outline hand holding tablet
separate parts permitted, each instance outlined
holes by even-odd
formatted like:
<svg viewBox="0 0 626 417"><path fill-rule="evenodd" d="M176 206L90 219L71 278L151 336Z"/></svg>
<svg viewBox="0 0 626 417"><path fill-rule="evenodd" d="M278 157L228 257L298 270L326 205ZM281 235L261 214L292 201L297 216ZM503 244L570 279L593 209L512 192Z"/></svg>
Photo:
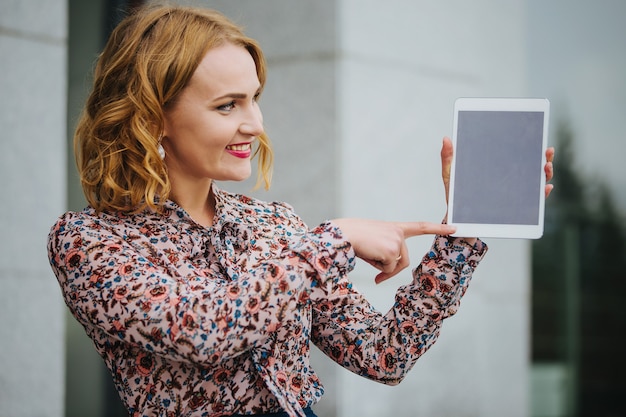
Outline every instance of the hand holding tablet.
<svg viewBox="0 0 626 417"><path fill-rule="evenodd" d="M542 237L543 231L546 177L545 172L549 114L549 101L545 99L481 98L461 98L455 102L452 144L455 148L451 168L448 213L448 223L458 228L454 236L470 237L474 236L485 237L520 238L535 239Z"/></svg>

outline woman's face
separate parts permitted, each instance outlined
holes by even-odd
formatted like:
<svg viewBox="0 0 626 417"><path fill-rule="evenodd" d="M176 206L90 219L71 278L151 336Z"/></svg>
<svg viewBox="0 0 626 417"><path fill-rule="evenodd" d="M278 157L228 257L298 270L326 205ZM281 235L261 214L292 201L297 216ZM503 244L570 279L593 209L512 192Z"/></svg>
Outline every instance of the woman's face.
<svg viewBox="0 0 626 417"><path fill-rule="evenodd" d="M165 120L162 144L166 152L165 162L171 179L179 181L216 180L233 180L238 181L248 178L252 172L250 160L252 144L256 137L263 133L262 115L257 102L260 86L253 58L245 48L231 44L225 44L208 51L193 75L188 86L183 90L176 101L165 110Z"/></svg>

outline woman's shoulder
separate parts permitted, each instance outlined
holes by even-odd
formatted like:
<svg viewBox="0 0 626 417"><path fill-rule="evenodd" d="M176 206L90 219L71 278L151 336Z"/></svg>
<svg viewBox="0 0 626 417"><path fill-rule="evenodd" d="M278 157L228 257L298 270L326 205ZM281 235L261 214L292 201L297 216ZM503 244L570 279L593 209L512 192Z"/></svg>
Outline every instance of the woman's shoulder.
<svg viewBox="0 0 626 417"><path fill-rule="evenodd" d="M117 213L113 214L95 210L95 209L89 206L79 211L67 211L59 217L51 227L49 235L49 239L65 236L65 237L82 235L84 236L105 233L109 233L113 230L120 227L126 223L124 219L132 216L122 213Z"/></svg>
<svg viewBox="0 0 626 417"><path fill-rule="evenodd" d="M92 207L87 207L80 211L67 211L57 218L50 231L58 233L71 228L78 228L87 227L91 223L97 221L98 215Z"/></svg>
<svg viewBox="0 0 626 417"><path fill-rule="evenodd" d="M49 258L52 265L54 267L59 265L67 252L72 250L75 246L80 245L84 242L86 237L92 233L93 225L97 216L94 210L88 207L81 211L69 211L61 215L55 222L50 229L47 238L47 242Z"/></svg>

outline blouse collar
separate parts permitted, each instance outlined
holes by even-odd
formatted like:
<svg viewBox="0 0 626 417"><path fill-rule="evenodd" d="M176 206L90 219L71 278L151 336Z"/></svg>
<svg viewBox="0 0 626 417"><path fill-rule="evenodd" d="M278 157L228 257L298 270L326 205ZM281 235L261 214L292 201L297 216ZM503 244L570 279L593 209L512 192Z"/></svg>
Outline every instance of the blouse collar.
<svg viewBox="0 0 626 417"><path fill-rule="evenodd" d="M244 222L243 218L239 216L243 205L241 200L246 200L249 198L221 190L213 181L211 189L215 199L215 214L212 226L207 229L219 230L226 224L232 223L239 224ZM164 205L166 217L175 222L182 221L192 223L200 227L203 227L193 220L189 213L175 202L171 200L167 200Z"/></svg>

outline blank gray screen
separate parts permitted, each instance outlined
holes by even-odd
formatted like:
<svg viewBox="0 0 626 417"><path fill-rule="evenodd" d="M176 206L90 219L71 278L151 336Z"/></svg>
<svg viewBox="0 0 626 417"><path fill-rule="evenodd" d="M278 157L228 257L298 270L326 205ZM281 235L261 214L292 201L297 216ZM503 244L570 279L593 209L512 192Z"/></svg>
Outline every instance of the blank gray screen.
<svg viewBox="0 0 626 417"><path fill-rule="evenodd" d="M455 178L453 209L453 222L460 223L513 224L526 225L535 225L539 223L539 207L542 166L542 149L544 114L539 112L494 111L460 111L458 116L456 149Z"/></svg>

